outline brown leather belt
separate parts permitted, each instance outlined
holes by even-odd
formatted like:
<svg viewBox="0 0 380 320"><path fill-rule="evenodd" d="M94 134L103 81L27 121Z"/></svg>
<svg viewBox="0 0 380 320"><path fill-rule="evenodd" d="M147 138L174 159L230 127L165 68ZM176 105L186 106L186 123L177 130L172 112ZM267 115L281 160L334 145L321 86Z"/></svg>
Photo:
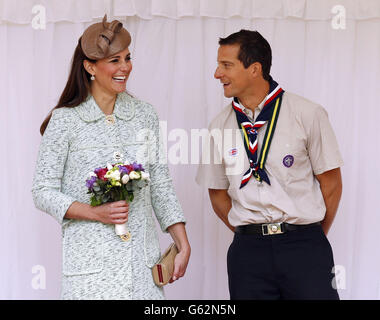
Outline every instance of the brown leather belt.
<svg viewBox="0 0 380 320"><path fill-rule="evenodd" d="M322 224L319 222L314 223L303 225L299 225L284 223L280 223L258 224L251 224L239 226L235 227L235 233L244 234L256 234L269 235L282 234L286 232L298 230L308 228Z"/></svg>

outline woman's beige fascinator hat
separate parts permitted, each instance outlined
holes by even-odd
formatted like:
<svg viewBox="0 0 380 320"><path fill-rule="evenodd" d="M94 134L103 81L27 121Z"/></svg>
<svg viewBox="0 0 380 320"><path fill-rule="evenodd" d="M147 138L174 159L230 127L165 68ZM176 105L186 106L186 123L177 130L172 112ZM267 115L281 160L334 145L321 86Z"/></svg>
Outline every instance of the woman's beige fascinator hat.
<svg viewBox="0 0 380 320"><path fill-rule="evenodd" d="M102 22L90 25L84 32L80 41L83 52L90 59L97 60L109 57L123 50L129 46L131 42L131 37L128 31L123 26L121 22L117 20L111 22L107 22L107 15L105 15Z"/></svg>

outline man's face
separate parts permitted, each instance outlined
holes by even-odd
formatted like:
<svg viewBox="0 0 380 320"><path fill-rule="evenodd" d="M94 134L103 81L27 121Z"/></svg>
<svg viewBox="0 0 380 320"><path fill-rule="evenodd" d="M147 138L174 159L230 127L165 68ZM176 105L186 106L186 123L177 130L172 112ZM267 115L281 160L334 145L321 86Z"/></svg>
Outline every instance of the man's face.
<svg viewBox="0 0 380 320"><path fill-rule="evenodd" d="M247 70L239 59L238 61L238 56L240 48L240 45L221 45L218 50L218 56L217 58L218 66L215 72L214 77L219 80L223 85L224 92L224 96L228 98L235 97L242 98L252 85L251 71L249 67Z"/></svg>

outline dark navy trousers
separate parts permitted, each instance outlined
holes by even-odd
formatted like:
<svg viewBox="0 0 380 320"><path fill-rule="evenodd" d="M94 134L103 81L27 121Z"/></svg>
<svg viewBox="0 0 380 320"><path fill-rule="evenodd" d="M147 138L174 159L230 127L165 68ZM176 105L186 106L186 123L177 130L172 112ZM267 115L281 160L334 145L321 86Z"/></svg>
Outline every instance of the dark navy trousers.
<svg viewBox="0 0 380 320"><path fill-rule="evenodd" d="M243 300L247 299L264 300L300 300L304 299L333 300L339 300L339 296L334 284L334 275L332 271L334 264L332 248L320 225L298 230L275 235L247 234L235 233L233 241L229 248L227 256L227 264L230 296L231 300Z"/></svg>

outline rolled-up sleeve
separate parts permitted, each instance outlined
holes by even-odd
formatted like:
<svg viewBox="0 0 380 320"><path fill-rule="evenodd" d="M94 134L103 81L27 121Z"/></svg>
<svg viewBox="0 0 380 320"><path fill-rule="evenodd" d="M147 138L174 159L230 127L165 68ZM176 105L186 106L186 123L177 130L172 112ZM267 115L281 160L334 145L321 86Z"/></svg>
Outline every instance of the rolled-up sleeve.
<svg viewBox="0 0 380 320"><path fill-rule="evenodd" d="M196 176L196 181L198 185L205 187L209 189L228 189L230 184L227 176L224 164L222 160L222 156L221 152L222 148L220 144L219 146L214 142L213 129L211 125L209 127L209 134L205 144L202 147L202 152L201 157Z"/></svg>
<svg viewBox="0 0 380 320"><path fill-rule="evenodd" d="M61 108L53 111L52 116L42 138L39 150L32 188L32 194L34 203L37 208L49 214L53 217L62 225L70 220L64 218L66 212L70 206L76 199L61 192L61 183L64 171L65 164L69 149L70 123L67 110Z"/></svg>
<svg viewBox="0 0 380 320"><path fill-rule="evenodd" d="M308 146L309 155L313 170L315 175L321 174L327 171L343 166L343 161L339 149L335 134L329 121L327 112L323 107L319 106L315 110L312 119L312 124L310 125L310 129L307 148Z"/></svg>
<svg viewBox="0 0 380 320"><path fill-rule="evenodd" d="M164 151L161 131L159 124L159 120L156 112L151 105L151 109L153 136L150 145L150 177L151 181L150 186L152 206L158 221L163 232L168 232L167 228L173 224L181 222L186 223L186 221L180 204L177 198L169 170Z"/></svg>

